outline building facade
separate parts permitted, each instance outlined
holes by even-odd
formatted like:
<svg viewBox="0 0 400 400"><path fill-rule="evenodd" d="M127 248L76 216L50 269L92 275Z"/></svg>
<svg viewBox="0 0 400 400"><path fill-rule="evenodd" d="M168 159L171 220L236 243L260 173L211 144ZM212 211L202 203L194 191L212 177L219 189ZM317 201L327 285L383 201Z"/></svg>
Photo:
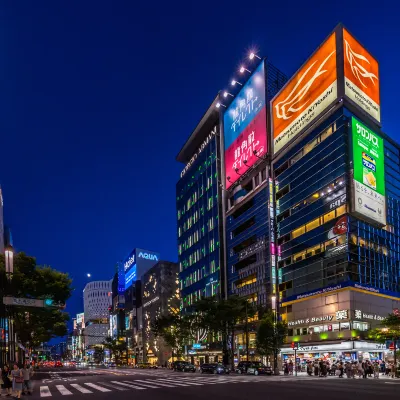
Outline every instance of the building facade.
<svg viewBox="0 0 400 400"><path fill-rule="evenodd" d="M111 298L112 289L111 287L112 281L94 281L87 284L84 289L84 301L85 341L86 348L95 345L103 344L107 336L109 327L109 307L111 306L112 296Z"/></svg>
<svg viewBox="0 0 400 400"><path fill-rule="evenodd" d="M190 312L192 304L202 298L221 295L221 266L223 261L222 236L221 173L219 123L219 114L216 108L217 99L215 99L177 156L177 161L186 164L176 185L176 193L179 276L179 285L181 297L180 309L183 313Z"/></svg>
<svg viewBox="0 0 400 400"><path fill-rule="evenodd" d="M323 358L334 360L382 359L388 353L387 346L367 341L366 331L378 326L387 315L400 305L399 234L398 215L399 211L400 179L399 146L382 131L380 125L379 84L377 72L372 73L370 82L358 83L357 96L352 98L353 82L361 77L352 74L354 69L346 67L355 60L349 56L350 52L363 51L365 67L371 69L377 61L365 50L358 50L362 46L340 25L303 66L272 103L272 120L279 129L273 133L275 152L272 159L272 174L274 189L276 237L275 244L281 317L287 321L289 329L288 341L300 342L298 356L304 364L308 359ZM308 118L298 114L292 114L290 122L281 122L287 110L280 107L288 100L287 94L310 71L309 64L317 65L323 54L337 53L338 57L326 61L325 69L332 72L327 83L321 78L317 93L312 90L304 101L315 105L304 111ZM288 345L282 351L283 359L295 356ZM357 103L361 98L368 99L371 106L364 108L365 102ZM319 98L321 87L327 88Z"/></svg>
<svg viewBox="0 0 400 400"><path fill-rule="evenodd" d="M151 329L152 325L158 317L179 313L179 293L178 264L172 262L160 261L146 273L142 276L142 310L143 332L144 362L149 362L161 366L166 366L172 355L172 349L166 344L162 338L154 336Z"/></svg>

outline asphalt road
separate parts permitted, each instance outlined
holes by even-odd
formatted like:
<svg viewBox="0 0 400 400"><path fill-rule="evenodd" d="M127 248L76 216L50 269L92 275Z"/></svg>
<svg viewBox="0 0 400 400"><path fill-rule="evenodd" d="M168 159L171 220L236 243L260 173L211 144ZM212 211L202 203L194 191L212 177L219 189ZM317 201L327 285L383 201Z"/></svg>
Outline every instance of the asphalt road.
<svg viewBox="0 0 400 400"><path fill-rule="evenodd" d="M83 369L85 370L58 369L37 372L34 378L34 394L23 398L37 399L45 397L53 398L76 397L84 398L88 400L111 399L118 393L118 400L131 399L139 396L144 399L151 399L176 400L190 398L196 400L208 400L212 398L225 399L250 400L268 396L268 400L277 400L288 399L305 400L322 399L327 400L348 399L354 400L354 396L360 397L364 400L376 400L376 396L384 396L388 398L398 397L400 392L400 379L393 380L382 378L378 380L370 379L340 379L336 377L321 378L315 377L256 376L236 375L203 375L199 373L182 373L165 370Z"/></svg>

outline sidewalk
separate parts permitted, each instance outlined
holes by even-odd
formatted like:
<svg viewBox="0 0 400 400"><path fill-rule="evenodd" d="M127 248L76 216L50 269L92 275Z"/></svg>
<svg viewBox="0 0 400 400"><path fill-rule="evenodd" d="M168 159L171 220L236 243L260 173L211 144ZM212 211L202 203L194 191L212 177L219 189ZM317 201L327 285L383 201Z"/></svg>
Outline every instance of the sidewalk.
<svg viewBox="0 0 400 400"><path fill-rule="evenodd" d="M295 378L307 380L307 379L311 380L312 379L319 379L323 380L324 379L342 380L359 379L363 379L362 377L360 378L357 376L354 378L349 378L344 374L343 378L340 378L336 375L327 375L327 377L326 378L317 376L314 375L310 376L305 372L298 372L296 377L295 373L292 374L294 375L285 375L281 371L279 376L275 375L272 376L278 377L284 379ZM400 379L398 378L392 378L388 375L380 374L379 376L379 380L392 381L397 381ZM366 379L371 380L378 380L373 377L369 377Z"/></svg>

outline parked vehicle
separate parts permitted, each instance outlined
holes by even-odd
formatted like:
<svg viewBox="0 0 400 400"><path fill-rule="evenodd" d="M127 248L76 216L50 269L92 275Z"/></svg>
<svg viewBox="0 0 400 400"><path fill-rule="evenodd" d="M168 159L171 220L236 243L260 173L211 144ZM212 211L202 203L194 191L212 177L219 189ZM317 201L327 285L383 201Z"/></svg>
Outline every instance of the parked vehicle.
<svg viewBox="0 0 400 400"><path fill-rule="evenodd" d="M270 366L266 366L260 362L253 362L248 366L247 370L247 374L252 374L256 376L262 374L272 375L272 369Z"/></svg>
<svg viewBox="0 0 400 400"><path fill-rule="evenodd" d="M236 373L241 374L247 373L247 371L248 367L253 363L250 361L240 361L235 370Z"/></svg>
<svg viewBox="0 0 400 400"><path fill-rule="evenodd" d="M201 374L202 373L222 374L229 374L230 372L229 367L222 365L224 364L218 363L210 363L208 364L202 364L200 367Z"/></svg>
<svg viewBox="0 0 400 400"><path fill-rule="evenodd" d="M174 370L176 371L187 372L191 372L195 373L196 371L196 367L192 364L188 362L178 362L175 366Z"/></svg>

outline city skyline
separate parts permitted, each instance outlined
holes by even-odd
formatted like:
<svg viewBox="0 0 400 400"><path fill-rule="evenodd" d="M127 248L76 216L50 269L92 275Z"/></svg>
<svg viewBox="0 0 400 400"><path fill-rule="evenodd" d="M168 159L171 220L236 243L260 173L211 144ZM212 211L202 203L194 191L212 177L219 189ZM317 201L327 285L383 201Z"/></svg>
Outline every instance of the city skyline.
<svg viewBox="0 0 400 400"><path fill-rule="evenodd" d="M283 34L277 39L272 28L257 22L257 15L244 21L251 30L226 30L238 16L231 16L225 25L208 33L195 31L185 40L180 38L178 29L174 29L161 41L154 31L146 42L132 42L128 37L136 31L129 29L126 9L115 9L117 19L109 24L94 24L90 32L85 29L85 14L92 9L86 4L80 17L56 4L49 9L31 9L27 15L36 16L29 21L21 15L21 8L8 9L9 21L16 19L16 25L5 27L13 41L5 46L9 52L4 72L9 78L5 86L3 125L7 147L15 150L4 154L3 164L8 170L1 180L4 197L5 221L12 229L16 249L36 257L39 264L48 264L74 277L75 294L68 304L68 311L73 315L82 310L81 291L87 281L111 279L117 262L127 256L135 246L160 252L162 260L177 261L175 185L184 166L176 162L175 157L219 89L228 89L231 78L240 79L239 68L252 44L290 77L341 20L380 62L382 82L382 116L383 130L396 141L395 105L389 101L398 86L388 54L393 36L399 36L398 28L381 24L383 29L376 34L377 24L363 24L363 30L349 17L333 12L328 19L303 29L295 35ZM173 41L175 53L161 49L168 39ZM100 19L105 17L107 10L100 6L94 14ZM215 56L223 61L212 68L205 68ZM190 21L200 23L200 17L185 20L186 29L190 27ZM198 44L198 51L192 51L190 40ZM163 219L163 230L153 229ZM71 32L64 28L69 27L72 19L75 24ZM220 5L215 14L221 17L223 9ZM29 31L33 31L31 42L26 40ZM199 77L208 85L195 84ZM219 39L211 42L212 34ZM299 20L294 12L290 17ZM190 68L181 67L184 61Z"/></svg>

